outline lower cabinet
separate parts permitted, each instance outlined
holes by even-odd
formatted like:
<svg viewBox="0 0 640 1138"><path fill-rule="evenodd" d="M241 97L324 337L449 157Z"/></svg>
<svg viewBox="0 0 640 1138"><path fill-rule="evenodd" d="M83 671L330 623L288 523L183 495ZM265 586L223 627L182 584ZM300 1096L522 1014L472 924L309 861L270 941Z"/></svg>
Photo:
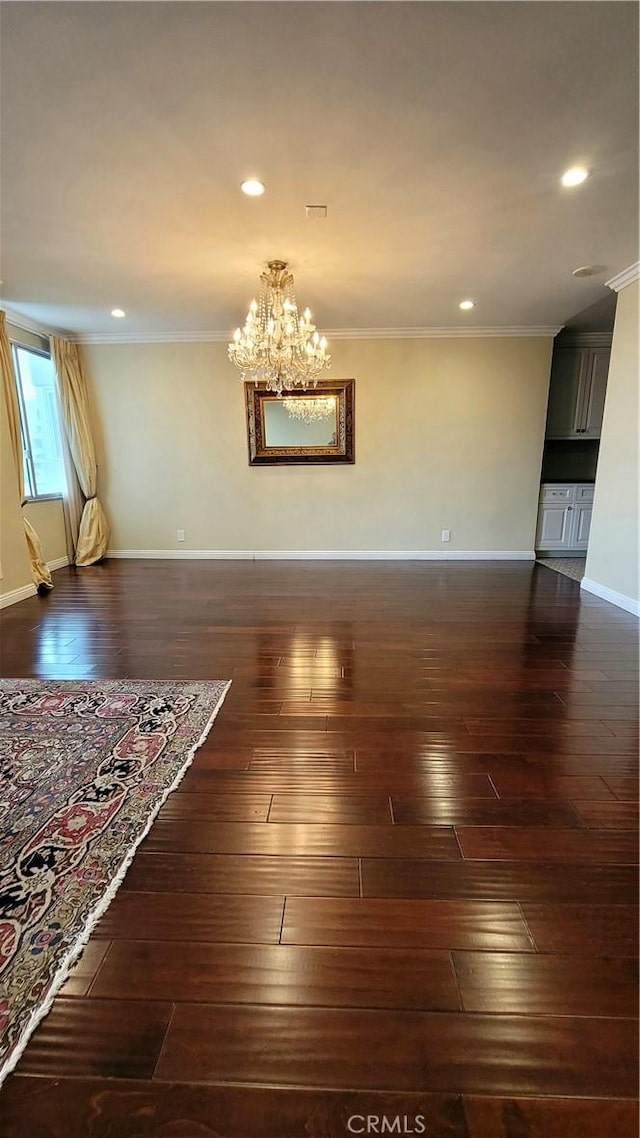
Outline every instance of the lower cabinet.
<svg viewBox="0 0 640 1138"><path fill-rule="evenodd" d="M545 483L541 487L536 538L536 551L543 553L559 551L569 554L587 551L593 504L594 485L581 483L569 484L562 483L554 484Z"/></svg>

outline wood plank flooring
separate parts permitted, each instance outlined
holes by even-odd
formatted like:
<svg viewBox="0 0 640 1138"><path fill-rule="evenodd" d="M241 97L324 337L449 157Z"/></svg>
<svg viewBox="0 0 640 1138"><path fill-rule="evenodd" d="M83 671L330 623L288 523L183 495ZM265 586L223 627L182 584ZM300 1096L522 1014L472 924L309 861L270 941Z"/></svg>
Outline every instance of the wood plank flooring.
<svg viewBox="0 0 640 1138"><path fill-rule="evenodd" d="M47 677L231 678L234 682L218 720L180 787L165 806L77 966L0 1093L0 1138L346 1138L371 1117L432 1138L629 1138L637 1134L637 621L542 566L525 564L158 562L109 562L89 570L58 570L53 594L11 607L0 615L2 675Z"/></svg>

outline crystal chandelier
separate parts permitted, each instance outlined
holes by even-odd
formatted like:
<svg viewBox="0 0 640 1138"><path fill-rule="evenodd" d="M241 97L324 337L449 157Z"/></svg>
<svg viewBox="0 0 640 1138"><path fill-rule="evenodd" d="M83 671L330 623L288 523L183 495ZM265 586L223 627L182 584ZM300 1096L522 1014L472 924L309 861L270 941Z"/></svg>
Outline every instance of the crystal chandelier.
<svg viewBox="0 0 640 1138"><path fill-rule="evenodd" d="M336 406L336 400L334 396L306 398L294 397L285 397L283 404L290 418L306 423L319 422L335 414Z"/></svg>
<svg viewBox="0 0 640 1138"><path fill-rule="evenodd" d="M287 269L287 264L279 259L268 262L268 270L261 274L260 301L252 300L243 329L236 329L233 340L228 347L229 358L240 369L242 381L266 382L267 389L278 394L296 387L315 387L322 371L331 365L331 357L326 353L327 341L317 331L308 308L299 316L295 295L293 276Z"/></svg>

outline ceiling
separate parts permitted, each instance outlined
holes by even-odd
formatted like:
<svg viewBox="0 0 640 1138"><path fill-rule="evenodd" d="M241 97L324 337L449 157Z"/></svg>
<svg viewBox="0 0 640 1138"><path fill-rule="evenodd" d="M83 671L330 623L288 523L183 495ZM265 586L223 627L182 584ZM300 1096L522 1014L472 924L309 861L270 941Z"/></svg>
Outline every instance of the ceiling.
<svg viewBox="0 0 640 1138"><path fill-rule="evenodd" d="M607 290L607 294L595 303L565 322L564 331L572 334L593 333L602 333L612 335L614 326L617 298L617 293Z"/></svg>
<svg viewBox="0 0 640 1138"><path fill-rule="evenodd" d="M2 279L5 307L45 324L86 334L152 337L232 330L242 320L264 262L275 256L290 261L301 303L310 305L321 329L555 328L605 295L603 282L638 259L637 5L625 2L271 3L10 3L2 3L3 127ZM577 163L593 171L587 182L572 191L559 186L560 174ZM268 185L264 198L248 199L238 191L241 179L257 175ZM574 280L572 270L587 263L603 266L599 276ZM307 204L327 205L327 220L306 220ZM472 313L461 313L457 302L469 296L477 301ZM109 316L114 305L127 310L125 321Z"/></svg>

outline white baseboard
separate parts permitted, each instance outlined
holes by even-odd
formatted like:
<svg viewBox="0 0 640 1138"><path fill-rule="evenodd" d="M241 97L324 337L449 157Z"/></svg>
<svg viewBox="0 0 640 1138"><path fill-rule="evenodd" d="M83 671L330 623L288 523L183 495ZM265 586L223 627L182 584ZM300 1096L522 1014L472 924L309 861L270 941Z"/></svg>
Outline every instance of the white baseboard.
<svg viewBox="0 0 640 1138"><path fill-rule="evenodd" d="M584 577L581 582L580 586L583 590L596 596L636 616L640 616L640 601L634 599L617 591L611 589L591 579Z"/></svg>
<svg viewBox="0 0 640 1138"><path fill-rule="evenodd" d="M267 560L393 560L408 561L412 560L429 561L535 561L534 550L460 551L420 550L399 551L301 550L204 550L149 549L142 550L113 549L108 551L107 557L123 559Z"/></svg>
<svg viewBox="0 0 640 1138"><path fill-rule="evenodd" d="M257 560L363 560L384 561L388 560L409 561L415 560L428 561L525 560L532 561L536 559L533 551L452 551L428 550L390 551L274 551L264 550L254 552L253 557Z"/></svg>
<svg viewBox="0 0 640 1138"><path fill-rule="evenodd" d="M133 561L211 561L228 560L233 561L254 561L254 555L251 550L107 550L107 558L121 558Z"/></svg>
<svg viewBox="0 0 640 1138"><path fill-rule="evenodd" d="M29 584L7 592L0 594L0 609L7 607L36 595L37 590L34 583Z"/></svg>
<svg viewBox="0 0 640 1138"><path fill-rule="evenodd" d="M31 583L17 589L4 593L0 593L0 609L7 607L36 595L37 591L35 584ZM48 568L52 572L69 564L68 557L65 556L48 562Z"/></svg>

